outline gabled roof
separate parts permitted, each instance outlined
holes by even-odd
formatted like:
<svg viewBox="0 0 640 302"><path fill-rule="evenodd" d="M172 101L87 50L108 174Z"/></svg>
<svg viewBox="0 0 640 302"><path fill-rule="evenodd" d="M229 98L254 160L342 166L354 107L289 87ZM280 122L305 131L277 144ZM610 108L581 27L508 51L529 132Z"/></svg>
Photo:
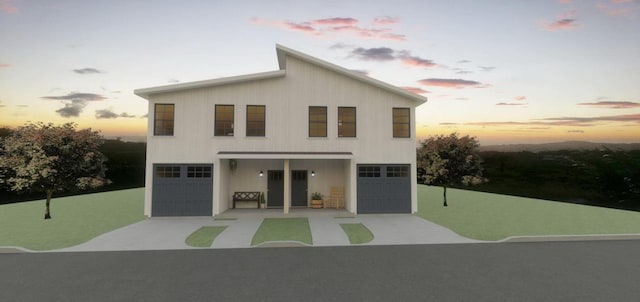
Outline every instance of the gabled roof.
<svg viewBox="0 0 640 302"><path fill-rule="evenodd" d="M146 99L152 94L167 92L172 92L196 88L210 87L258 80L279 77L283 77L287 74L285 70L279 70L275 71L251 74L207 80L182 83L146 88L138 89L134 90L134 94L135 94Z"/></svg>
<svg viewBox="0 0 640 302"><path fill-rule="evenodd" d="M319 66L354 79L380 88L390 92L416 101L419 105L427 101L426 97L407 91L406 90L361 74L317 58L308 55L303 53L286 47L276 43L276 48L278 59L279 67L282 71L286 69L286 56L291 56L299 59Z"/></svg>
<svg viewBox="0 0 640 302"><path fill-rule="evenodd" d="M173 92L190 89L219 86L235 83L239 83L271 78L284 77L286 74L286 57L290 56L332 71L359 81L382 89L394 94L413 100L419 105L427 101L426 97L409 92L403 89L375 79L368 77L347 69L278 44L276 45L277 56L280 70L275 71L251 74L207 80L144 88L134 90L134 94L147 99L153 94L169 92Z"/></svg>

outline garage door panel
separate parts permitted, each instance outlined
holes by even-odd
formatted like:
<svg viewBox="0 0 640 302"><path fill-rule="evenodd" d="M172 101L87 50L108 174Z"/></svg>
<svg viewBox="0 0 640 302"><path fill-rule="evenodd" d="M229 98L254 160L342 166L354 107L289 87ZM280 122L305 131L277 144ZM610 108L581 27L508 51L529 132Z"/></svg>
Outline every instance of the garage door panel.
<svg viewBox="0 0 640 302"><path fill-rule="evenodd" d="M177 165L163 164L161 165L154 165L154 174L152 199L152 216L208 216L212 215L213 180L213 169L212 165L203 165L183 164Z"/></svg>
<svg viewBox="0 0 640 302"><path fill-rule="evenodd" d="M357 189L358 213L411 213L411 185L409 169L411 165L358 165L358 187Z"/></svg>

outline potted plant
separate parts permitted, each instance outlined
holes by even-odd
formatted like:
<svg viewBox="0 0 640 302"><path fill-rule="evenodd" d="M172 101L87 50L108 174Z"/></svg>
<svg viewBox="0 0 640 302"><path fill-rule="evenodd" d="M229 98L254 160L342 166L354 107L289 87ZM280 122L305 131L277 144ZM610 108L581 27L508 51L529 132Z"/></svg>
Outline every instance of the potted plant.
<svg viewBox="0 0 640 302"><path fill-rule="evenodd" d="M311 194L311 208L316 209L322 208L323 206L323 194L322 194L318 192L315 192Z"/></svg>
<svg viewBox="0 0 640 302"><path fill-rule="evenodd" d="M265 194L261 192L260 195L260 208L266 208L266 203L264 195Z"/></svg>

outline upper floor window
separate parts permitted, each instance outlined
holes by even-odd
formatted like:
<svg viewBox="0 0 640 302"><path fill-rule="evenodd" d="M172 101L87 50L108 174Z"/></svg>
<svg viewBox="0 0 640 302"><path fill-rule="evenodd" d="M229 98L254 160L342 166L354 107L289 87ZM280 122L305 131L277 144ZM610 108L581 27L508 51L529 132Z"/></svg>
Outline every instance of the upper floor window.
<svg viewBox="0 0 640 302"><path fill-rule="evenodd" d="M393 137L398 138L410 138L410 108L393 108Z"/></svg>
<svg viewBox="0 0 640 302"><path fill-rule="evenodd" d="M356 107L338 107L338 137L356 137Z"/></svg>
<svg viewBox="0 0 640 302"><path fill-rule="evenodd" d="M309 137L327 137L327 107L313 106L309 106Z"/></svg>
<svg viewBox="0 0 640 302"><path fill-rule="evenodd" d="M246 123L247 121L246 130L246 136L265 136L265 105L247 105L247 114Z"/></svg>
<svg viewBox="0 0 640 302"><path fill-rule="evenodd" d="M174 136L174 104L155 104L154 121L154 135L159 136Z"/></svg>
<svg viewBox="0 0 640 302"><path fill-rule="evenodd" d="M234 105L215 105L215 125L214 136L234 136Z"/></svg>

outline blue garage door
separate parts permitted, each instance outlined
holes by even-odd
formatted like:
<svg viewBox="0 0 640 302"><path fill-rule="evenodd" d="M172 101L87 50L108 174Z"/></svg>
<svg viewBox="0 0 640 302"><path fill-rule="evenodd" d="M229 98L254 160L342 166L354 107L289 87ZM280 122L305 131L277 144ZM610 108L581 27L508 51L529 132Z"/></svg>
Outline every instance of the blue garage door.
<svg viewBox="0 0 640 302"><path fill-rule="evenodd" d="M383 213L411 213L411 188L410 165L358 165L357 197L358 209L358 213L364 214Z"/></svg>
<svg viewBox="0 0 640 302"><path fill-rule="evenodd" d="M193 164L158 164L154 166L154 173L152 197L152 216L212 216L213 181L213 165Z"/></svg>

